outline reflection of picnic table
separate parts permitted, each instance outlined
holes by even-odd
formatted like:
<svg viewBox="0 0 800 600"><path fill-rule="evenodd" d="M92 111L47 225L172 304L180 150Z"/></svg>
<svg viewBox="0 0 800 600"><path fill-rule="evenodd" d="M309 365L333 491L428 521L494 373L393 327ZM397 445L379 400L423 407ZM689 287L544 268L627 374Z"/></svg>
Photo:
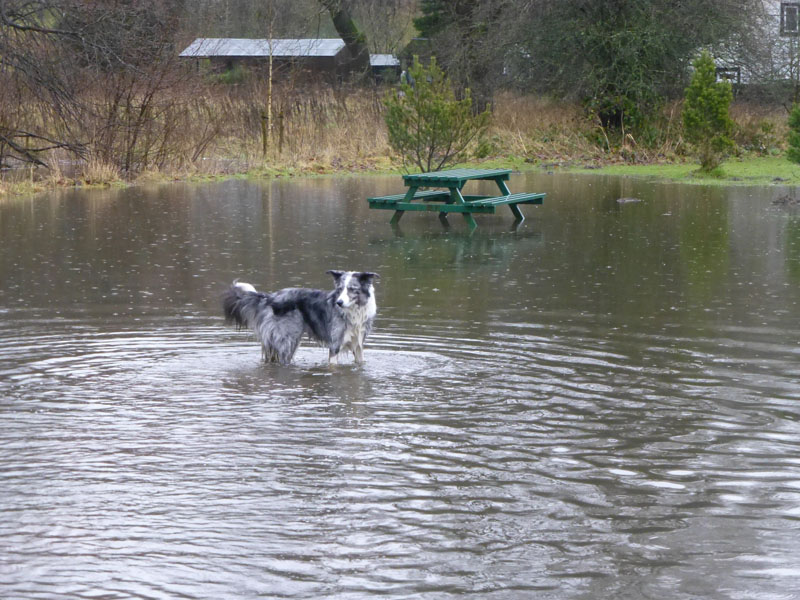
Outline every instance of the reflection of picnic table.
<svg viewBox="0 0 800 600"><path fill-rule="evenodd" d="M390 222L395 225L406 211L423 211L438 212L441 218L446 218L448 212L462 213L470 228L475 228L477 224L472 216L473 213L494 213L497 206L508 205L518 222L523 220L524 216L519 208L519 204L542 204L545 193L522 193L512 194L505 183L509 178L511 171L506 169L456 169L452 170L407 175L403 176L404 184L409 187L405 194L401 194L368 198L370 208L396 210ZM496 183L501 193L497 196L475 195L462 195L461 191L468 180L490 180ZM437 188L420 192L421 188Z"/></svg>

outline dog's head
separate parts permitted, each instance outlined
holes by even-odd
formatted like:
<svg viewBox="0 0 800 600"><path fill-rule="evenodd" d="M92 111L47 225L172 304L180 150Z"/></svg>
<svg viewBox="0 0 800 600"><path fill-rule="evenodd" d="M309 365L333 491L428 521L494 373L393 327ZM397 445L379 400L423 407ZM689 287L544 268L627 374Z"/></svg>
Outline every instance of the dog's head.
<svg viewBox="0 0 800 600"><path fill-rule="evenodd" d="M345 309L355 306L361 307L366 306L374 294L374 289L373 285L375 278L380 278L376 273L368 272L356 272L348 271L330 270L326 272L332 275L335 281L334 302L341 308Z"/></svg>

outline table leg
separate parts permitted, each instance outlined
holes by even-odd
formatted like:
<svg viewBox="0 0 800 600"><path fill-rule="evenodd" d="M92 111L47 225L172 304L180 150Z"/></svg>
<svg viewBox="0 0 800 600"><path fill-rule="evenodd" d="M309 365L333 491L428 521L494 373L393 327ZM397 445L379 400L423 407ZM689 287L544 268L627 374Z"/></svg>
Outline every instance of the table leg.
<svg viewBox="0 0 800 600"><path fill-rule="evenodd" d="M518 205L514 204L509 204L509 208L510 208L514 216L516 221L523 221L525 217L522 212ZM502 179L497 179L495 180L502 195L511 195L510 190Z"/></svg>
<svg viewBox="0 0 800 600"><path fill-rule="evenodd" d="M439 212L439 219L442 225L449 227L448 213L444 212ZM456 196L454 192L454 188L450 188L450 198L444 204L451 204L457 201Z"/></svg>
<svg viewBox="0 0 800 600"><path fill-rule="evenodd" d="M454 203L462 205L466 205L467 203L464 199L461 193L463 182L461 186L450 188L451 196L451 203ZM472 214L468 212L464 212L463 215L466 223L470 231L472 231L477 228L477 223Z"/></svg>
<svg viewBox="0 0 800 600"><path fill-rule="evenodd" d="M419 188L419 186L415 186L411 185L406 193L403 202L413 202L414 196ZM397 225L399 222L405 211L401 210L396 210L390 222L391 225Z"/></svg>

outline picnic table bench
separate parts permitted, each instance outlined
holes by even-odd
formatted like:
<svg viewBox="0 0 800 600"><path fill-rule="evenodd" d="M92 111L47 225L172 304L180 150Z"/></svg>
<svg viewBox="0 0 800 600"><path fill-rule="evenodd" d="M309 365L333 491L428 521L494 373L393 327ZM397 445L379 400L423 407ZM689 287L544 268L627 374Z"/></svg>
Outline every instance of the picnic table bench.
<svg viewBox="0 0 800 600"><path fill-rule="evenodd" d="M493 214L497 206L508 205L518 223L525 219L519 207L520 204L542 204L546 194L542 193L520 193L512 194L505 183L509 178L511 171L506 169L454 169L449 170L417 174L403 175L403 181L408 188L405 193L368 198L369 208L395 210L391 221L393 225L397 224L405 211L419 211L438 212L441 220L445 220L448 213L455 212L462 214L471 230L478 226L471 214L478 213ZM487 180L495 182L500 192L499 196L475 195L463 195L462 190L469 180ZM439 188L431 190L420 190L420 188Z"/></svg>

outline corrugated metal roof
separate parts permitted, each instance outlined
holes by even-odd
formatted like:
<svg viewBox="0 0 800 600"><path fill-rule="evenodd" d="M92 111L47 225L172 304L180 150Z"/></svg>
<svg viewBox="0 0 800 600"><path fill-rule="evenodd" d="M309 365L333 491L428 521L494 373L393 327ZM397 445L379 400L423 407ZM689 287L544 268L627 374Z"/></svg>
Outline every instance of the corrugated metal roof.
<svg viewBox="0 0 800 600"><path fill-rule="evenodd" d="M388 54L370 54L370 65L374 67L381 67L400 66L400 61L394 55Z"/></svg>
<svg viewBox="0 0 800 600"><path fill-rule="evenodd" d="M220 38L198 38L179 55L183 57L201 58L218 57L268 57L270 53L270 39ZM273 57L283 58L302 57L334 57L344 46L342 39L334 38L332 39L275 39L271 41L272 49L271 53Z"/></svg>

